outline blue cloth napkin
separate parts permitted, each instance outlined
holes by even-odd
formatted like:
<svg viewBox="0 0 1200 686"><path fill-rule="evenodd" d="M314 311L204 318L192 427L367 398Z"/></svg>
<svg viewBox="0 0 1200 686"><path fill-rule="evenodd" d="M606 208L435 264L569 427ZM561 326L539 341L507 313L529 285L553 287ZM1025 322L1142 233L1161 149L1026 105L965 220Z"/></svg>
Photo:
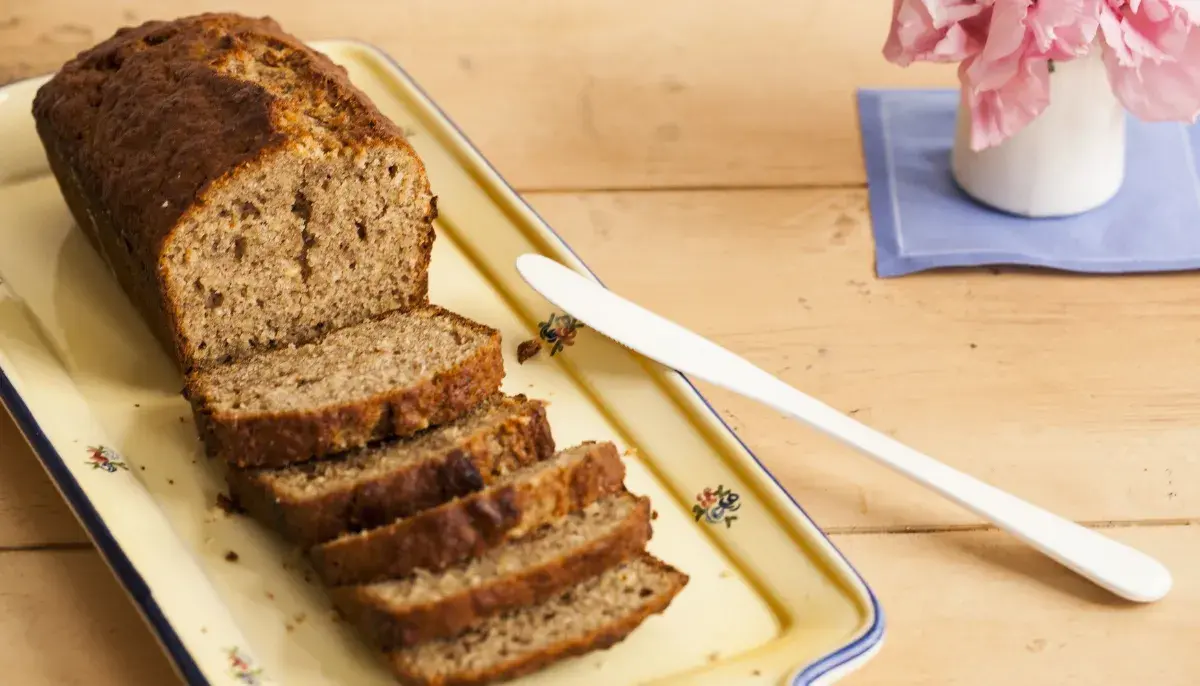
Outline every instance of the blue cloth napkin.
<svg viewBox="0 0 1200 686"><path fill-rule="evenodd" d="M973 201L958 188L950 173L950 151L953 144L958 93L952 90L860 90L858 100L876 252L876 269L879 277L892 277L935 268L996 264L1025 265L1080 272L1107 273L1168 271L1200 268L1200 184L1197 179L1200 138L1198 125L1146 123L1130 116L1127 129L1126 179L1117 196L1100 208L1070 218L1027 219L992 210Z"/></svg>

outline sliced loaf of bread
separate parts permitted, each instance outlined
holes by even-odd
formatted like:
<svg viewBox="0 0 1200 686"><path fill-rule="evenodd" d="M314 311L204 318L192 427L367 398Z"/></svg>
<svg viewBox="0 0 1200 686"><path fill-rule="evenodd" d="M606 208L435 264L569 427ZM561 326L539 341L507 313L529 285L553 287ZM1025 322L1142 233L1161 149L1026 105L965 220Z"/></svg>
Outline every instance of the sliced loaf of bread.
<svg viewBox="0 0 1200 686"><path fill-rule="evenodd" d="M526 605L544 602L569 588L641 553L651 536L649 499L621 492L605 498L513 542L488 551L478 557L436 573L420 570L405 579L331 589L332 597L339 610L375 645L388 650L455 636L491 616Z"/></svg>
<svg viewBox="0 0 1200 686"><path fill-rule="evenodd" d="M608 570L569 589L542 603L526 606L492 617L457 637L432 641L386 653L387 660L399 681L408 686L476 686L510 679L533 672L565 658L614 646L652 615L663 611L688 582L687 575L645 553L626 563Z"/></svg>
<svg viewBox="0 0 1200 686"><path fill-rule="evenodd" d="M191 402L197 427L210 456L221 458L236 466L281 466L359 447L373 440L411 435L427 427L455 420L498 391L504 375L499 332L432 305L409 312L396 312L358 325L331 332L317 342L265 352L226 364L197 370L188 375L185 393Z"/></svg>
<svg viewBox="0 0 1200 686"><path fill-rule="evenodd" d="M588 442L558 453L554 458L519 469L497 480L492 486L379 528L346 534L310 549L310 558L318 574L328 586L360 584L407 576L418 569L437 571L515 539L623 488L624 465L613 443Z"/></svg>
<svg viewBox="0 0 1200 686"><path fill-rule="evenodd" d="M233 499L254 517L278 531L290 541L307 548L347 532L378 527L480 489L514 469L551 457L555 447L543 402L521 396L496 395L454 422L430 428L413 436L377 443L347 454L274 469L263 468L229 469L227 479Z"/></svg>

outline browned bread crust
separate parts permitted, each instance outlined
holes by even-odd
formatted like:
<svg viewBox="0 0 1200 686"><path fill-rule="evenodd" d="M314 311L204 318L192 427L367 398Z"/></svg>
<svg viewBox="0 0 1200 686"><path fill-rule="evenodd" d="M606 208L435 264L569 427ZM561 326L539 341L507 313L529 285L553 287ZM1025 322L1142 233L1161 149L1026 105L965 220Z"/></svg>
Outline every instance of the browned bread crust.
<svg viewBox="0 0 1200 686"><path fill-rule="evenodd" d="M369 147L390 147L415 160L417 194L424 197L426 232L410 301L395 303L404 308L427 302L427 267L434 237L431 222L436 212L425 171L400 130L351 84L344 69L285 32L271 18L253 19L233 14L207 13L166 22L156 21L118 30L114 36L77 55L36 92L33 108L37 131L72 215L181 369L190 369L204 353L180 331L180 305L169 298L164 279L164 249L178 227L204 205L211 192L280 151L311 144L312 102L331 113L318 128L344 151L362 151ZM223 65L261 62L288 67L305 96L277 97L251 74L234 75ZM304 341L301 331L283 343Z"/></svg>
<svg viewBox="0 0 1200 686"><path fill-rule="evenodd" d="M306 548L334 538L344 533L381 526L478 490L493 482L496 476L528 464L549 458L554 453L554 442L543 403L516 396L514 400L526 404L522 412L487 430L468 434L441 453L418 461L411 461L362 481L341 484L310 497L297 497L278 487L274 476L276 470L231 468L226 476L231 495L237 503L257 519L278 531L289 540ZM321 463L343 460L340 456L287 468L313 470L323 467ZM363 450L393 449L391 445Z"/></svg>
<svg viewBox="0 0 1200 686"><path fill-rule="evenodd" d="M196 378L205 373L202 369L190 374L185 394L191 402L197 429L210 457L220 458L237 467L278 467L361 447L372 441L395 437L409 436L428 427L453 421L498 391L505 375L499 332L439 308L431 307L464 326L488 335L489 341L452 369L417 384L351 402L334 403L305 410L249 413L244 411L224 412L208 406L203 395L194 391Z"/></svg>
<svg viewBox="0 0 1200 686"><path fill-rule="evenodd" d="M586 443L561 453L556 459L513 473L512 477L483 490L385 526L340 537L311 549L310 557L316 571L328 586L359 584L404 576L418 569L436 571L525 534L546 523L622 489L625 467L613 443Z"/></svg>
<svg viewBox="0 0 1200 686"><path fill-rule="evenodd" d="M429 675L411 662L411 658L403 649L385 653L385 657L398 681L406 686L478 686L511 680L537 671L562 660L594 651L607 649L622 641L650 617L664 611L690 580L687 575L648 554L643 554L644 560L655 567L669 579L669 587L663 592L652 595L636 608L598 628L581 635L560 635L537 650L516 654L504 661L486 668L464 668L452 674Z"/></svg>
<svg viewBox="0 0 1200 686"><path fill-rule="evenodd" d="M514 608L541 603L578 583L641 553L652 535L649 498L640 497L627 518L603 536L543 564L523 568L513 573L493 579L482 585L396 611L372 592L369 586L348 586L331 589L332 597L339 610L379 648L392 649L456 635L486 618Z"/></svg>

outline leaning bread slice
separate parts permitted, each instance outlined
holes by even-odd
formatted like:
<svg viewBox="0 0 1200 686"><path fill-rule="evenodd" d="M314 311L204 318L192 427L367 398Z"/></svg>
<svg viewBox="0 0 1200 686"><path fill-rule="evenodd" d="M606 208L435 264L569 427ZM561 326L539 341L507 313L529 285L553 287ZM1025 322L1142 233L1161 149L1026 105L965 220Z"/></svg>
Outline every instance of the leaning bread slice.
<svg viewBox="0 0 1200 686"><path fill-rule="evenodd" d="M491 550L483 555L435 574L422 570L405 579L331 589L333 600L342 613L376 645L387 650L457 635L491 616L523 606L548 601L557 594L642 552L651 535L649 499L621 492L572 513L526 537Z"/></svg>
<svg viewBox="0 0 1200 686"><path fill-rule="evenodd" d="M427 429L413 436L377 443L347 454L274 469L229 469L227 479L233 499L255 518L279 531L289 540L307 548L347 532L377 527L480 489L511 470L551 457L555 446L543 403L521 395L509 397L496 395L456 421Z"/></svg>
<svg viewBox="0 0 1200 686"><path fill-rule="evenodd" d="M437 307L428 307L409 312L395 312L381 318L332 332L318 341L296 347L278 349L219 366L197 370L188 376L186 394L191 402L198 429L210 456L223 458L235 466L280 466L363 446L373 440L410 435L429 426L455 420L498 391L504 375L499 332Z"/></svg>
<svg viewBox="0 0 1200 686"><path fill-rule="evenodd" d="M344 535L313 548L309 553L315 569L328 586L359 584L406 576L419 568L434 572L517 538L623 488L624 465L613 443L585 443L562 452L554 457L510 473L487 488L382 527Z"/></svg>
<svg viewBox="0 0 1200 686"><path fill-rule="evenodd" d="M581 583L546 602L521 608L492 618L454 638L438 640L389 652L386 657L399 681L407 686L477 686L513 678L533 672L565 658L613 646L625 638L651 615L664 611L689 580L686 575L647 554L643 555Z"/></svg>

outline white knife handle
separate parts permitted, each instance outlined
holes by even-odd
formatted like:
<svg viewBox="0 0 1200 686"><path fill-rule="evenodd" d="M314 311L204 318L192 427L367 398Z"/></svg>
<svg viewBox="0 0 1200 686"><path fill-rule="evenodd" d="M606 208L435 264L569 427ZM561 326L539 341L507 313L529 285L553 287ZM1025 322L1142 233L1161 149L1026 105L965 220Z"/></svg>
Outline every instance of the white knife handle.
<svg viewBox="0 0 1200 686"><path fill-rule="evenodd" d="M795 417L852 446L915 481L924 485L1024 541L1064 565L1121 597L1137 602L1151 602L1163 598L1172 587L1172 575L1161 563L1139 551L1076 523L1051 513L936 460L856 421L755 367L757 374L745 372L729 384L713 379L709 380L756 399Z"/></svg>

